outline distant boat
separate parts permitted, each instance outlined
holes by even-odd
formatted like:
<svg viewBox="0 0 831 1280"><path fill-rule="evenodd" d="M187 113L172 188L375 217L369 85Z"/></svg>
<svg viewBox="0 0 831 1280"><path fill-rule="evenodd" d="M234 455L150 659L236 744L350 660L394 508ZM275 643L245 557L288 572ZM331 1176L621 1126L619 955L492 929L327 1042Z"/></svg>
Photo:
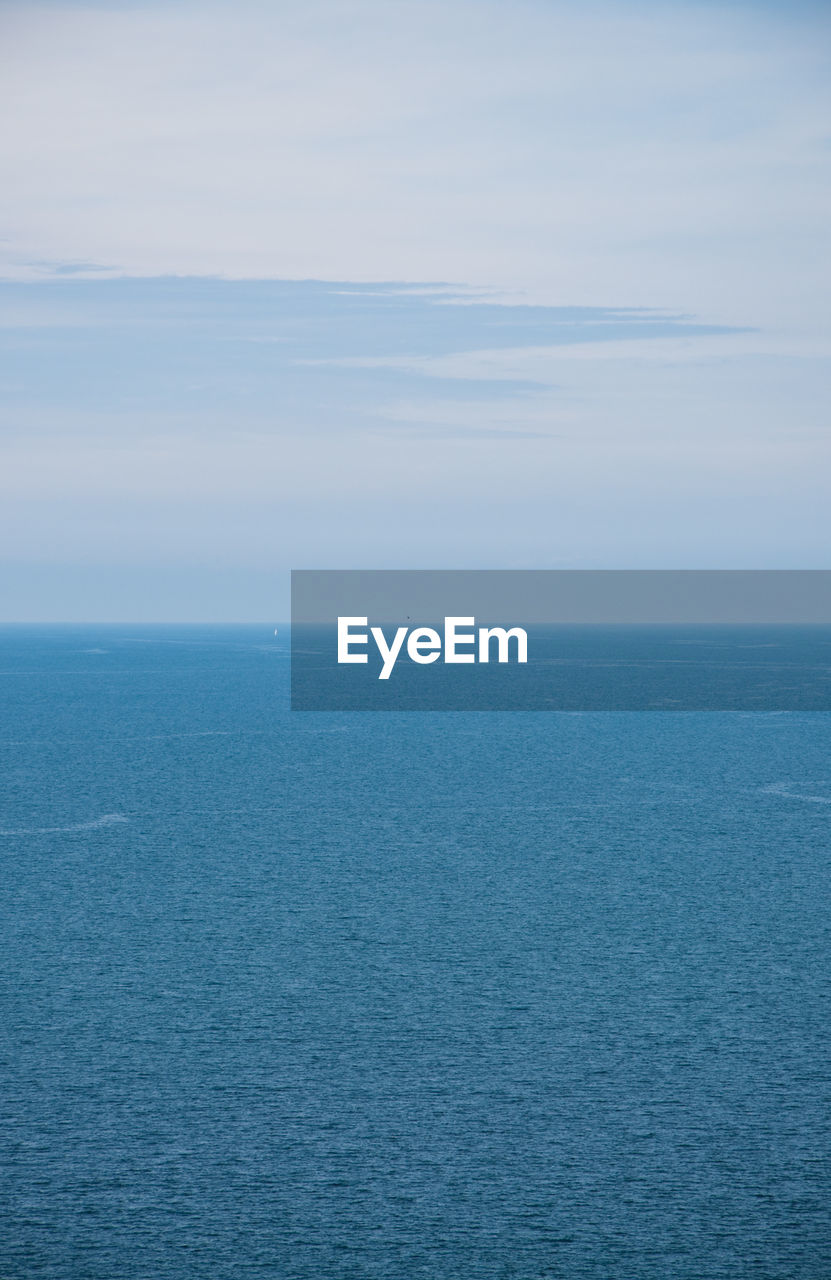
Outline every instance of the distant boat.
<svg viewBox="0 0 831 1280"><path fill-rule="evenodd" d="M279 629L275 628L273 633L275 637L278 635L278 630Z"/></svg>

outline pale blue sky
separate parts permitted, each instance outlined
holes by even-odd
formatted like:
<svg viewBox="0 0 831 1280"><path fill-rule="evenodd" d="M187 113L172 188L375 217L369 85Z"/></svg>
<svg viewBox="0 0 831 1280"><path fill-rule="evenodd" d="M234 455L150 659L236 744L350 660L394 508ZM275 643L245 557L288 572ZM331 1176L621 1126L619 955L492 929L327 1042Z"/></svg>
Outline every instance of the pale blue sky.
<svg viewBox="0 0 831 1280"><path fill-rule="evenodd" d="M828 567L828 403L831 117L829 8L813 4L399 2L39 4L2 5L2 108L16 123L0 142L0 180L9 196L0 230L0 617L8 619L265 619L284 616L289 567Z"/></svg>

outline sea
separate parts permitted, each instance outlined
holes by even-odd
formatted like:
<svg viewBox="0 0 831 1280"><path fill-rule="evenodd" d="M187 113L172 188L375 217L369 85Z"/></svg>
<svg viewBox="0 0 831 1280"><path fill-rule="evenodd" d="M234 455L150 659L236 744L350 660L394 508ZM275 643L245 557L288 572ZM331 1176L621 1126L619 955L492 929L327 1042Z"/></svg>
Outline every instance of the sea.
<svg viewBox="0 0 831 1280"><path fill-rule="evenodd" d="M826 1280L831 1274L830 946L831 714L824 712L289 712L289 636L270 627L8 627L0 631L0 1280Z"/></svg>

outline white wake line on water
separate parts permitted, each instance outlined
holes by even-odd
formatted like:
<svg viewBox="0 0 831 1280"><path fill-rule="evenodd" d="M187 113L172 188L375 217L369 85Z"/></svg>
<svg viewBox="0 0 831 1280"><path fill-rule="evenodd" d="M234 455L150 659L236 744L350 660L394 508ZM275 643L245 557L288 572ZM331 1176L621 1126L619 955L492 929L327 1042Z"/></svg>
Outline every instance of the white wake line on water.
<svg viewBox="0 0 831 1280"><path fill-rule="evenodd" d="M58 834L82 832L99 829L113 825L126 823L130 820L117 812L112 814L105 814L95 819L86 822L65 826L41 828L0 829L0 836L13 836Z"/></svg>
<svg viewBox="0 0 831 1280"><path fill-rule="evenodd" d="M120 735L100 736L98 741L102 743L159 741L169 739L229 736L276 736L280 734L280 729L249 730L240 728L231 730L212 730L173 732L122 736ZM54 739L47 738L0 739L0 747L54 745ZM319 730L319 732L335 732L334 729Z"/></svg>
<svg viewBox="0 0 831 1280"><path fill-rule="evenodd" d="M189 739L227 737L276 736L280 731L275 729L263 730L233 729L231 730L214 730L170 732L110 739L108 741L140 742L147 741L164 741L172 739Z"/></svg>
<svg viewBox="0 0 831 1280"><path fill-rule="evenodd" d="M827 805L831 804L831 797L825 796L820 796L794 792L789 790L784 786L779 784L775 784L762 788L763 793L773 795L799 800L804 802Z"/></svg>

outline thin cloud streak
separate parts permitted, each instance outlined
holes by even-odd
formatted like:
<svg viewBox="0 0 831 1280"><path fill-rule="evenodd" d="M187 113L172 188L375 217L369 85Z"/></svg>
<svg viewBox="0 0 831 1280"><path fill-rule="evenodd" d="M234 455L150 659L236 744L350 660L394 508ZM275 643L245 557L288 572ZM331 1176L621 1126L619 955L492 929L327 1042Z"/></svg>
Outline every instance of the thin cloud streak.
<svg viewBox="0 0 831 1280"><path fill-rule="evenodd" d="M17 122L0 145L0 165L11 200L6 219L7 272L38 272L27 261L112 263L127 274L202 274L389 281L463 280L474 286L524 292L534 301L686 308L714 323L784 325L794 332L816 331L831 217L827 120L831 117L829 15L820 9L666 3L547 4L465 0L346 4L320 0L307 6L137 5L118 10L7 4L8 51L2 100Z"/></svg>

